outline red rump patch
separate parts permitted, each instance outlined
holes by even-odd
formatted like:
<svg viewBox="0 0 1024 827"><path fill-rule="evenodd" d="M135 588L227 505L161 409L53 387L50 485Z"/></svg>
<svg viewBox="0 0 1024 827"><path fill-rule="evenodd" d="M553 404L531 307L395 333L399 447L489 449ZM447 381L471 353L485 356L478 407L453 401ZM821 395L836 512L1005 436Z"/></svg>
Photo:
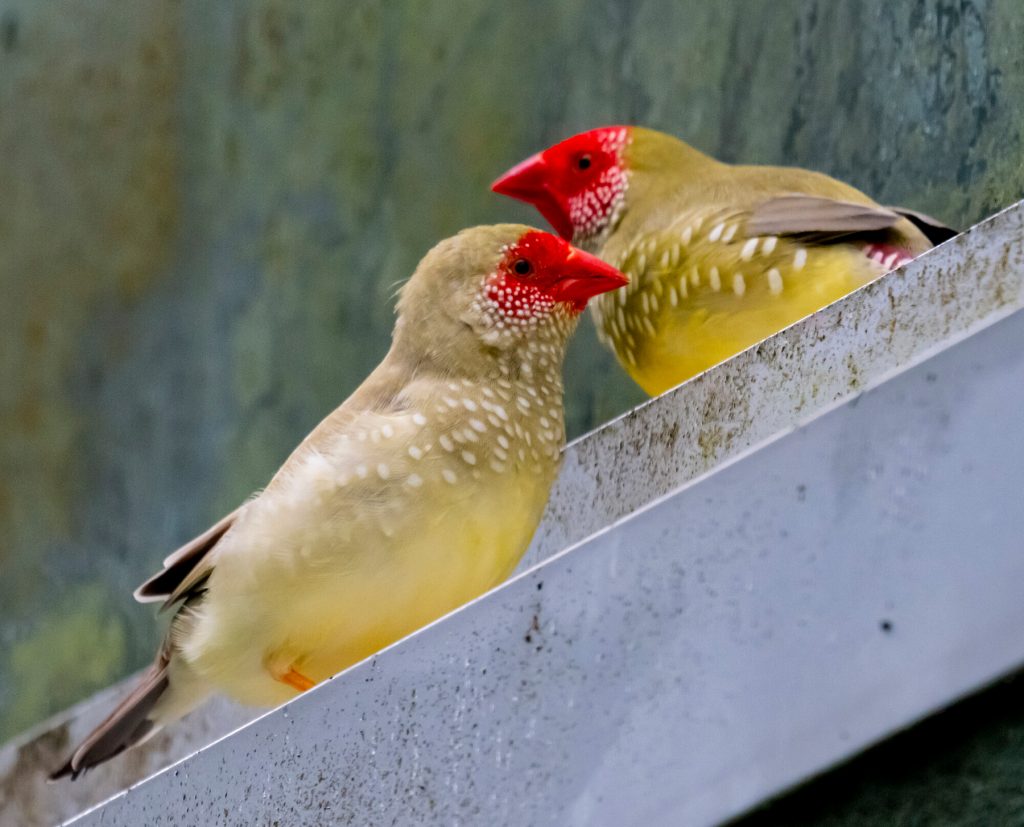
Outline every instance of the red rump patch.
<svg viewBox="0 0 1024 827"><path fill-rule="evenodd" d="M889 271L902 266L912 260L913 256L907 250L894 245L880 243L863 245L862 249L865 255Z"/></svg>

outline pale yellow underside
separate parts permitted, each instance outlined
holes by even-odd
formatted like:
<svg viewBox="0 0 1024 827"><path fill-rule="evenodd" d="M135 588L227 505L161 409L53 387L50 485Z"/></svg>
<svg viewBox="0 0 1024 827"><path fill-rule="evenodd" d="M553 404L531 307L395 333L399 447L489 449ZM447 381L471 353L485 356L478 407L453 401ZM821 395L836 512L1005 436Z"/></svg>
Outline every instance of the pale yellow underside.
<svg viewBox="0 0 1024 827"><path fill-rule="evenodd" d="M619 257L618 262L633 280L624 302L618 293L601 297L596 309L599 329L630 376L650 395L657 395L727 359L844 296L880 275L884 269L864 256L858 248L844 244L805 247L785 239L776 239L770 254L758 253L746 262L739 257L746 239L738 238L732 243L691 242L691 248L675 253L669 262L662 261L667 242L638 245ZM798 270L793 265L798 253L802 261Z"/></svg>
<svg viewBox="0 0 1024 827"><path fill-rule="evenodd" d="M202 682L247 704L272 705L294 696L295 691L271 677L292 668L318 683L499 584L512 571L538 524L557 463L549 460L540 474L510 467L504 474L483 470L475 481L450 485L439 477L428 456L413 465L391 468L395 483L374 496L353 502L342 490L329 493L331 469L319 461L300 465L294 477L265 492L223 542L205 599L181 647L181 655ZM402 481L413 466L426 482L413 491Z"/></svg>

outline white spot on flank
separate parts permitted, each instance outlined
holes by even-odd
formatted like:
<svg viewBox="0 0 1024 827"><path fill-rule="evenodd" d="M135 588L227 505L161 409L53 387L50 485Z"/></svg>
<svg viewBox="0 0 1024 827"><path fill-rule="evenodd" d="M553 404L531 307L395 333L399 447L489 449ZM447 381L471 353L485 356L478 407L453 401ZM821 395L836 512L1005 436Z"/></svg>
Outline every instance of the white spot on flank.
<svg viewBox="0 0 1024 827"><path fill-rule="evenodd" d="M711 288L716 292L721 289L721 284L720 275L717 266L712 266L709 273L709 279Z"/></svg>
<svg viewBox="0 0 1024 827"><path fill-rule="evenodd" d="M750 261L753 257L756 251L759 242L759 238L752 238L747 240L741 250L740 257L741 261Z"/></svg>
<svg viewBox="0 0 1024 827"><path fill-rule="evenodd" d="M681 240L684 245L688 245L691 241L693 232L693 228L691 226L687 226L684 230L681 235Z"/></svg>
<svg viewBox="0 0 1024 827"><path fill-rule="evenodd" d="M462 459L469 465L475 465L477 460L475 455L471 452L467 450L463 450L461 454Z"/></svg>
<svg viewBox="0 0 1024 827"><path fill-rule="evenodd" d="M504 449L508 449L510 445L509 440L503 435L498 435L497 440L498 444Z"/></svg>
<svg viewBox="0 0 1024 827"><path fill-rule="evenodd" d="M358 464L355 469L356 475L361 479L365 479L368 475L368 467L364 464Z"/></svg>
<svg viewBox="0 0 1024 827"><path fill-rule="evenodd" d="M676 288L673 286L669 288L669 302L672 307L676 307L678 304L678 294ZM682 282L685 286L685 277Z"/></svg>
<svg viewBox="0 0 1024 827"><path fill-rule="evenodd" d="M724 223L719 223L713 227L708 236L709 240L713 242L717 242L721 238L723 231L725 227Z"/></svg>
<svg viewBox="0 0 1024 827"><path fill-rule="evenodd" d="M762 245L762 253L767 255L773 252L776 246L778 240L776 236L770 236L765 238Z"/></svg>
<svg viewBox="0 0 1024 827"><path fill-rule="evenodd" d="M492 459L489 464L492 470L498 473L502 473L506 471L506 466L496 460Z"/></svg>
<svg viewBox="0 0 1024 827"><path fill-rule="evenodd" d="M378 475L382 480L386 480L390 475L390 469L388 465L384 463L379 463L377 466L377 471Z"/></svg>
<svg viewBox="0 0 1024 827"><path fill-rule="evenodd" d="M731 224L725 232L722 237L722 242L730 242L734 237L738 228L738 224Z"/></svg>
<svg viewBox="0 0 1024 827"><path fill-rule="evenodd" d="M441 434L439 437L439 442L444 450L450 452L454 450L454 444L451 438L446 434Z"/></svg>
<svg viewBox="0 0 1024 827"><path fill-rule="evenodd" d="M393 427L389 424L382 425L381 431L382 435L386 438L390 438L394 436L394 431Z"/></svg>
<svg viewBox="0 0 1024 827"><path fill-rule="evenodd" d="M733 277L733 288L734 292L737 296L741 296L745 293L746 287L744 276L738 272Z"/></svg>
<svg viewBox="0 0 1024 827"><path fill-rule="evenodd" d="M807 252L805 248L799 248L794 255L793 266L794 270L799 271L805 266L807 259Z"/></svg>
<svg viewBox="0 0 1024 827"><path fill-rule="evenodd" d="M415 460L419 460L423 457L423 452L420 448L415 445L410 445L408 448L408 452L410 456Z"/></svg>
<svg viewBox="0 0 1024 827"><path fill-rule="evenodd" d="M422 427L427 423L427 418L417 411L412 416L412 420L415 425Z"/></svg>
<svg viewBox="0 0 1024 827"><path fill-rule="evenodd" d="M413 473L407 476L406 482L410 487L417 488L421 486L423 482L422 478L417 474Z"/></svg>
<svg viewBox="0 0 1024 827"><path fill-rule="evenodd" d="M444 468L441 473L444 480L450 484L455 484L457 480L457 476L452 470L448 468Z"/></svg>
<svg viewBox="0 0 1024 827"><path fill-rule="evenodd" d="M477 404L472 400L468 398L464 398L462 401L463 406L468 410L472 412L477 410Z"/></svg>
<svg viewBox="0 0 1024 827"><path fill-rule="evenodd" d="M699 270L695 265L690 272L690 281L693 286L699 286L700 282L700 275Z"/></svg>
<svg viewBox="0 0 1024 827"><path fill-rule="evenodd" d="M521 407L525 409L529 409L530 403L526 398L522 396L518 396L516 400L517 404Z"/></svg>
<svg viewBox="0 0 1024 827"><path fill-rule="evenodd" d="M772 295L778 295L782 292L783 286L783 281L780 271L776 268L771 268L767 273L767 277L769 290Z"/></svg>
<svg viewBox="0 0 1024 827"><path fill-rule="evenodd" d="M469 423L470 427L479 432L482 433L485 431L487 426L480 420L475 418L470 418Z"/></svg>

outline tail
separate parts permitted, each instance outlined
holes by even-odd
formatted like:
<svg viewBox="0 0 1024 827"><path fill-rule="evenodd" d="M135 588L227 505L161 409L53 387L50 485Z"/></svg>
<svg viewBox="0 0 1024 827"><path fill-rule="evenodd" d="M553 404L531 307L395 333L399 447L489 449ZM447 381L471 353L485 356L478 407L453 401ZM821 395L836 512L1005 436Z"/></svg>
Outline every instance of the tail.
<svg viewBox="0 0 1024 827"><path fill-rule="evenodd" d="M147 740L168 724L184 715L204 700L206 693L186 665L172 655L166 643L161 649L156 659L133 690L84 740L73 752L66 763L48 777L52 782L67 776L74 780L80 774Z"/></svg>

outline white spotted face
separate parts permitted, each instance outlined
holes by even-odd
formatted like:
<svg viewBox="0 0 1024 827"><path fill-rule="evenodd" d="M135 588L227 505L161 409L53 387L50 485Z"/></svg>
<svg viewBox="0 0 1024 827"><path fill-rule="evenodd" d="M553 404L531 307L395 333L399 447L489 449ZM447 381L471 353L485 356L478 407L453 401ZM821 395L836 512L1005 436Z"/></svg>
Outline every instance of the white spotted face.
<svg viewBox="0 0 1024 827"><path fill-rule="evenodd" d="M521 346L537 351L544 349L554 355L554 342L564 343L588 300L598 294L620 287L628 281L625 275L599 259L576 249L555 236L538 231L528 231L512 244L504 246L495 270L483 278L466 320L487 345L505 350ZM461 402L468 411L476 411L477 404L467 399ZM532 369L533 359L524 360L525 369Z"/></svg>
<svg viewBox="0 0 1024 827"><path fill-rule="evenodd" d="M624 126L614 126L594 129L569 138L528 159L507 172L491 186L494 191L531 203L541 212L563 238L590 247L601 242L616 224L621 214L630 180L623 153L630 140L630 129Z"/></svg>

